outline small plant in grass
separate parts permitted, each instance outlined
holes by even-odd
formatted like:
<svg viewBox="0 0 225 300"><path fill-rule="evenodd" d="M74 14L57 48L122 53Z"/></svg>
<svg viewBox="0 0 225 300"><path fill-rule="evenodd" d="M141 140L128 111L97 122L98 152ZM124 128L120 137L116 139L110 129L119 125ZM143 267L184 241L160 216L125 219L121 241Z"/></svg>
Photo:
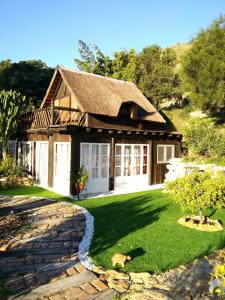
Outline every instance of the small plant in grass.
<svg viewBox="0 0 225 300"><path fill-rule="evenodd" d="M184 177L166 183L166 189L169 193L171 199L177 203L180 204L182 211L190 211L198 215L200 224L206 223L207 219L204 215L205 210L209 208L213 210L214 212L221 209L225 206L225 175L221 172L217 172L216 174L212 174L209 170L204 172L194 172Z"/></svg>
<svg viewBox="0 0 225 300"><path fill-rule="evenodd" d="M225 261L224 257L221 257L220 262L216 262L213 273L212 274L212 282L211 280L209 289L211 293L216 295L220 297L220 299L225 299Z"/></svg>

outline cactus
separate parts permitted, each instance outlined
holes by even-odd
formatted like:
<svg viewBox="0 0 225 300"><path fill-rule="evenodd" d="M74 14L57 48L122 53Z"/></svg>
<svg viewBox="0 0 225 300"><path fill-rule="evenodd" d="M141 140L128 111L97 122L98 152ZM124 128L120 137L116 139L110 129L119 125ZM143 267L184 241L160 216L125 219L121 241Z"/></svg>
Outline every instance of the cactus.
<svg viewBox="0 0 225 300"><path fill-rule="evenodd" d="M2 150L3 159L6 159L8 141L14 130L17 124L20 114L23 109L25 105L25 96L22 96L19 92L10 90L8 91L4 90L0 91L0 146Z"/></svg>

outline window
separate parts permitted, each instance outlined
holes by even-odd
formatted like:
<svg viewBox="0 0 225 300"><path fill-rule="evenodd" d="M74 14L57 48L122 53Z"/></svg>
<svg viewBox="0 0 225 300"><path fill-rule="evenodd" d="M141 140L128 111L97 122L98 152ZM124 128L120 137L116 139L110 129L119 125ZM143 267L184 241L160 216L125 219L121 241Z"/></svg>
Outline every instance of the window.
<svg viewBox="0 0 225 300"><path fill-rule="evenodd" d="M98 147L100 147L96 144L92 145L92 178L98 178L98 165L99 167L98 160L98 156L99 152Z"/></svg>
<svg viewBox="0 0 225 300"><path fill-rule="evenodd" d="M31 146L30 142L22 142L21 145L21 164L23 168L30 170L31 168Z"/></svg>
<svg viewBox="0 0 225 300"><path fill-rule="evenodd" d="M140 171L141 159L141 146L134 146L134 158L133 171L133 175L140 175Z"/></svg>
<svg viewBox="0 0 225 300"><path fill-rule="evenodd" d="M82 144L81 157L81 166L86 170L84 171L88 172L89 162L89 144Z"/></svg>
<svg viewBox="0 0 225 300"><path fill-rule="evenodd" d="M117 176L121 176L121 165L122 159L121 161L122 157L122 147L120 145L116 145L116 149L115 164L115 175Z"/></svg>
<svg viewBox="0 0 225 300"><path fill-rule="evenodd" d="M95 143L97 144L91 143L82 143L81 146L81 166L83 166L89 175L89 179L92 178L96 179L101 178L108 178L109 170L109 145L107 144Z"/></svg>
<svg viewBox="0 0 225 300"><path fill-rule="evenodd" d="M108 155L109 157L108 150L108 145L101 145L101 178L105 178L108 177Z"/></svg>
<svg viewBox="0 0 225 300"><path fill-rule="evenodd" d="M131 145L127 144L118 144L116 145L115 154L115 176L118 177L129 177L134 176L145 175L147 174L148 156L148 147L147 145L135 144Z"/></svg>
<svg viewBox="0 0 225 300"><path fill-rule="evenodd" d="M8 152L15 158L16 158L17 150L17 145L16 140L10 140L8 143Z"/></svg>
<svg viewBox="0 0 225 300"><path fill-rule="evenodd" d="M124 176L131 176L131 146L128 146L128 145L124 147Z"/></svg>
<svg viewBox="0 0 225 300"><path fill-rule="evenodd" d="M174 145L157 145L157 163L162 163L160 164L167 163L168 163L170 159L174 157L175 147Z"/></svg>

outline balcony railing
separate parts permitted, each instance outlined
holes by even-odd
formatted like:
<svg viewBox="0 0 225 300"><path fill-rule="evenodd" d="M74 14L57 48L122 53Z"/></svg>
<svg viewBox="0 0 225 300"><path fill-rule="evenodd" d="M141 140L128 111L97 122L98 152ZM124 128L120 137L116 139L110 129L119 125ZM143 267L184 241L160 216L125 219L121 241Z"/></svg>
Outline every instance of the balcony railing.
<svg viewBox="0 0 225 300"><path fill-rule="evenodd" d="M43 128L49 127L70 125L85 126L86 124L86 113L83 113L76 109L74 109L63 107L50 107L46 108L40 109L35 110L32 112L22 115L21 120L21 125L24 129Z"/></svg>

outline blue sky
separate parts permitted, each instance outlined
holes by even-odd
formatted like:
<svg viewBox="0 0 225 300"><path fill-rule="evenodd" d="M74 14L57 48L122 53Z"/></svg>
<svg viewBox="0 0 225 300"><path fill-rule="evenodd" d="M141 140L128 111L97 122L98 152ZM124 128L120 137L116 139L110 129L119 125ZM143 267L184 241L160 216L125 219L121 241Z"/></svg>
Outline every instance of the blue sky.
<svg viewBox="0 0 225 300"><path fill-rule="evenodd" d="M78 40L81 39L90 44L97 44L104 53L110 55L115 51L133 48L139 51L147 45L156 44L165 47L190 40L200 29L208 26L212 20L225 13L225 0L219 0L125 0L4 0L0 0L0 35L1 39L0 52L0 60L9 58L14 61L33 59L40 59L53 67L58 64L74 68L74 58L78 56Z"/></svg>

